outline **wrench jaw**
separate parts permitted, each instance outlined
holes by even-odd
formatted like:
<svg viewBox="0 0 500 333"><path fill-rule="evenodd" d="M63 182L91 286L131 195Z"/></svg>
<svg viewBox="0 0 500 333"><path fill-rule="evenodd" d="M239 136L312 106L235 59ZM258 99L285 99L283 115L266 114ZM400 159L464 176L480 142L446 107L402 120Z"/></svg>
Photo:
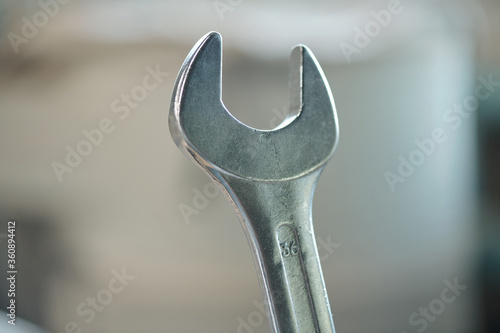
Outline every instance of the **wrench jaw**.
<svg viewBox="0 0 500 333"><path fill-rule="evenodd" d="M207 105L195 105L195 107L202 107L203 112L211 111L211 117L218 111L225 111L221 101L221 87L222 43L220 34L216 32L210 32L201 38L194 46L189 53L180 69L173 90L171 99L169 117L169 127L172 138L181 151L192 159L193 154L201 155L190 141L189 137L182 126L181 115L182 110L186 109L185 105L186 95L187 91L204 92L199 96L199 100L203 100L201 104L208 103ZM194 65L202 66L201 70L199 69L195 70Z"/></svg>
<svg viewBox="0 0 500 333"><path fill-rule="evenodd" d="M221 99L222 40L218 33L213 32L204 36L190 52L179 73L173 92L169 117L169 124L172 137L181 150L199 163L203 161L220 172L247 179L261 181L276 181L301 177L325 165L334 152L338 139L338 123L332 96L328 84L318 63L308 48L304 46L295 47L291 57L291 112L298 115L290 117L275 130L261 130L250 127L240 122L227 111Z"/></svg>
<svg viewBox="0 0 500 333"><path fill-rule="evenodd" d="M338 143L339 133L338 119L334 101L329 84L320 65L310 49L304 45L297 45L292 52L290 60L290 88L291 92L290 101L290 111L297 116L291 122L286 118L284 123L289 122L303 131L307 131L314 139L318 139L316 149L318 148L319 142L325 146L325 149L320 152L325 164L333 154ZM321 133L316 136L312 131ZM281 123L278 128L284 127ZM320 138L326 141L319 141Z"/></svg>

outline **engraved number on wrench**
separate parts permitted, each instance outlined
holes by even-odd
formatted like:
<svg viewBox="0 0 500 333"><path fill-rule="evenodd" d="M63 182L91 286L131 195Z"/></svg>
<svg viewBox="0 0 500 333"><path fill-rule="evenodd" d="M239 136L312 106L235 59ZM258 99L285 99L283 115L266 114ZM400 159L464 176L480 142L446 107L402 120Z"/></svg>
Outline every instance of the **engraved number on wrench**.
<svg viewBox="0 0 500 333"><path fill-rule="evenodd" d="M310 328L315 328L314 332L319 332L316 316L306 272L304 270L304 264L302 256L300 252L300 242L297 233L296 227L288 223L280 225L276 231L277 240L281 251L281 255L283 259L281 262L288 291L288 302L290 302L290 307L296 315L294 316L295 322L295 332L313 332Z"/></svg>
<svg viewBox="0 0 500 333"><path fill-rule="evenodd" d="M293 240L289 242L280 243L281 251L282 256L286 258L287 257L291 256L295 256L299 254L299 248L295 241L296 240Z"/></svg>

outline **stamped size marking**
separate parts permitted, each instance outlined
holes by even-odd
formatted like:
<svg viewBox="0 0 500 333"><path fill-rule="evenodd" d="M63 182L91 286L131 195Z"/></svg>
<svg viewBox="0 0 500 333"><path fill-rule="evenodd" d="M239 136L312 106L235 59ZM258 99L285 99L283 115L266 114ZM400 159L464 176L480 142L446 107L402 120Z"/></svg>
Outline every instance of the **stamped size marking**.
<svg viewBox="0 0 500 333"><path fill-rule="evenodd" d="M276 234L282 260L281 261L283 271L286 281L286 286L288 290L288 299L294 312L295 328L296 332L318 332L318 324L315 320L316 317L309 286L307 276L304 269L303 255L296 229L292 224L283 224L276 229Z"/></svg>
<svg viewBox="0 0 500 333"><path fill-rule="evenodd" d="M293 256L297 256L299 253L299 248L295 240L293 240L289 242L280 243L281 253L282 256L286 258L287 257Z"/></svg>

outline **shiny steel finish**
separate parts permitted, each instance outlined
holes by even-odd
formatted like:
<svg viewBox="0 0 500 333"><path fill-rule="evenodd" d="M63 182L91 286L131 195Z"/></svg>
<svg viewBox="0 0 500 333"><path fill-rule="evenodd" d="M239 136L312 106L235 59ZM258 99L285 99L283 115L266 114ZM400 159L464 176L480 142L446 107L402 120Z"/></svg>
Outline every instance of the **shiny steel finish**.
<svg viewBox="0 0 500 333"><path fill-rule="evenodd" d="M297 46L291 53L291 113L295 114L273 130L260 130L249 127L235 119L225 108L221 99L222 42L219 33L211 32L203 37L190 52L179 73L173 93L169 118L169 124L172 137L181 150L201 167L221 188L236 209L254 253L260 277L263 294L267 304L274 332L290 333L334 332L333 322L318 255L312 222L312 201L315 185L323 168L334 152L338 138L338 125L335 108L329 87L320 67L311 52L304 46Z"/></svg>

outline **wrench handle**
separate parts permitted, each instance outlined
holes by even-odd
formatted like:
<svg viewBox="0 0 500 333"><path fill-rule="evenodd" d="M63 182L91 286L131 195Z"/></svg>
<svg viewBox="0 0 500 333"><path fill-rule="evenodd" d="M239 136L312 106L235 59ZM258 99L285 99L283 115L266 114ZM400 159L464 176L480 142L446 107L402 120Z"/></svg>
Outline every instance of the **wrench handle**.
<svg viewBox="0 0 500 333"><path fill-rule="evenodd" d="M304 260L306 256L310 257L304 250L298 236L297 231L293 224L285 223L278 227L276 233L277 244L280 249L282 270L284 279L284 285L279 289L285 289L287 294L286 301L288 304L289 311L293 312L294 324L297 332L309 332L313 327L315 332L319 332L319 326L317 318L315 306L308 274Z"/></svg>
<svg viewBox="0 0 500 333"><path fill-rule="evenodd" d="M259 273L263 295L266 302L273 332L278 333L335 333L334 326L314 234L312 220L312 197L315 185L321 170L317 170L300 178L276 182L266 182L250 181L239 178L224 177L222 184L225 188L238 213L250 244L253 249L255 262Z"/></svg>

